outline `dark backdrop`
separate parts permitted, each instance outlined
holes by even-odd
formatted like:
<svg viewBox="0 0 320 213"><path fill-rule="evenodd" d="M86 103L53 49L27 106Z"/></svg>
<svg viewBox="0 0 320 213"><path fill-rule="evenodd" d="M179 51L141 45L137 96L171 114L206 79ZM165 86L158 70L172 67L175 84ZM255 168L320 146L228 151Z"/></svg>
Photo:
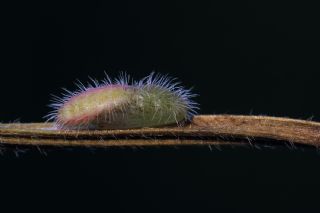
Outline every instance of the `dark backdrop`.
<svg viewBox="0 0 320 213"><path fill-rule="evenodd" d="M317 5L310 2L272 1L127 1L18 1L1 4L1 69L0 88L1 94L0 121L41 122L50 109L46 106L49 102L51 94L60 94L62 86L74 90L74 80L88 81L88 75L99 79L104 77L103 70L113 77L117 76L119 71L125 71L137 79L155 71L177 77L187 87L194 87L193 91L199 95L196 100L201 106L200 113L259 114L307 119L320 120L318 91L320 32L319 27L320 16ZM174 149L169 148L117 149L90 152L86 150L57 151L49 152L47 156L33 150L21 154L16 159L14 152L5 151L0 161L2 173L0 177L1 183L6 183L5 196L16 200L32 207L42 204L44 208L52 207L54 202L64 200L64 204L75 204L74 209L87 202L91 207L101 206L106 208L112 206L121 209L129 209L140 204L155 209L171 204L177 209L186 207L220 209L254 208L261 209L302 210L308 208L316 208L316 193L319 188L319 168L320 158L316 150L301 151L287 148L278 150L226 149L221 151L191 147Z"/></svg>

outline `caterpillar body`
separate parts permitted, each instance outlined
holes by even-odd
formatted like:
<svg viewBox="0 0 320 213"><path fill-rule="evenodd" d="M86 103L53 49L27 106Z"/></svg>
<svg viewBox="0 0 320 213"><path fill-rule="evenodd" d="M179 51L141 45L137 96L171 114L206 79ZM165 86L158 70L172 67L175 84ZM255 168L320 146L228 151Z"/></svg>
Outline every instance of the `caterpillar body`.
<svg viewBox="0 0 320 213"><path fill-rule="evenodd" d="M173 78L158 74L152 73L139 81L132 81L129 76L125 74L121 74L118 78L111 80L108 76L101 82L91 79L92 82L85 86L81 82L77 83L78 90L74 92L64 89L66 92L62 97L54 96L53 101L49 106L54 110L47 115L48 119L54 121L56 128L70 130L118 129L125 129L149 127L156 127L175 124L180 125L189 120L195 115L199 105L191 99L196 95L192 93L190 89L185 89Z"/></svg>

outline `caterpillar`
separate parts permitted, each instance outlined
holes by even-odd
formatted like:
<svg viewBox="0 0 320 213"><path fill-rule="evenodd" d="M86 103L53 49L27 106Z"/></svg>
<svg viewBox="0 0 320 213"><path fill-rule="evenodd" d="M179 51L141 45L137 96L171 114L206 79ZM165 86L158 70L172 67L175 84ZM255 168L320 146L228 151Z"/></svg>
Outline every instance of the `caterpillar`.
<svg viewBox="0 0 320 213"><path fill-rule="evenodd" d="M91 82L88 82L87 86L80 82L76 83L78 89L73 92L64 88L64 92L61 97L53 95L52 102L49 106L53 109L47 116L49 122L53 119L56 129L71 130L127 129L149 127L157 127L169 125L183 125L186 121L190 121L199 108L197 103L191 99L197 95L191 92L191 89L186 89L174 78L152 72L151 74L138 81L132 80L129 75L122 73L112 81L108 75L101 81L91 78Z"/></svg>

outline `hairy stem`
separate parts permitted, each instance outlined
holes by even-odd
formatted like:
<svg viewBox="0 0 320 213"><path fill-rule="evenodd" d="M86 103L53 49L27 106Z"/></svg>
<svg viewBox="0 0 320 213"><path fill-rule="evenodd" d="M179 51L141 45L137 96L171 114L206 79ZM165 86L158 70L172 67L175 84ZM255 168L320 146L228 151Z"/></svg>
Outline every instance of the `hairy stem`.
<svg viewBox="0 0 320 213"><path fill-rule="evenodd" d="M144 128L140 129L118 130L94 130L87 131L83 130L79 131L73 130L56 130L51 123L20 123L0 124L0 143L4 144L23 145L35 145L39 146L43 145L54 146L81 146L96 147L121 146L180 145L252 145L264 143L272 143L272 145L281 145L289 143L295 145L307 145L319 147L320 143L320 123L316 122L295 119L260 116L222 115L199 115L194 117L190 124L180 127Z"/></svg>

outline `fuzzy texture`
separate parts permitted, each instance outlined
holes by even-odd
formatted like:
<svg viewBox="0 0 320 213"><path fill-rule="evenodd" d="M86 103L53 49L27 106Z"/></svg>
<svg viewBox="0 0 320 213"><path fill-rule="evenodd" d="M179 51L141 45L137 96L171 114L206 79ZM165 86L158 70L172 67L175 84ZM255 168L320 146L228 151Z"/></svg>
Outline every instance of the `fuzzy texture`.
<svg viewBox="0 0 320 213"><path fill-rule="evenodd" d="M190 99L196 95L191 93L190 89L184 89L179 82L175 82L175 79L159 74L153 73L139 81L130 81L130 76L123 74L113 81L107 76L101 83L91 78L92 83L88 83L88 86L84 86L81 82L76 83L79 89L74 92L64 89L66 92L62 98L54 96L53 101L49 106L53 108L53 111L47 115L49 121L54 120L55 124L58 129L68 129L72 130L91 129L125 129L162 126L175 124L180 125L189 120L195 115L199 105Z"/></svg>

